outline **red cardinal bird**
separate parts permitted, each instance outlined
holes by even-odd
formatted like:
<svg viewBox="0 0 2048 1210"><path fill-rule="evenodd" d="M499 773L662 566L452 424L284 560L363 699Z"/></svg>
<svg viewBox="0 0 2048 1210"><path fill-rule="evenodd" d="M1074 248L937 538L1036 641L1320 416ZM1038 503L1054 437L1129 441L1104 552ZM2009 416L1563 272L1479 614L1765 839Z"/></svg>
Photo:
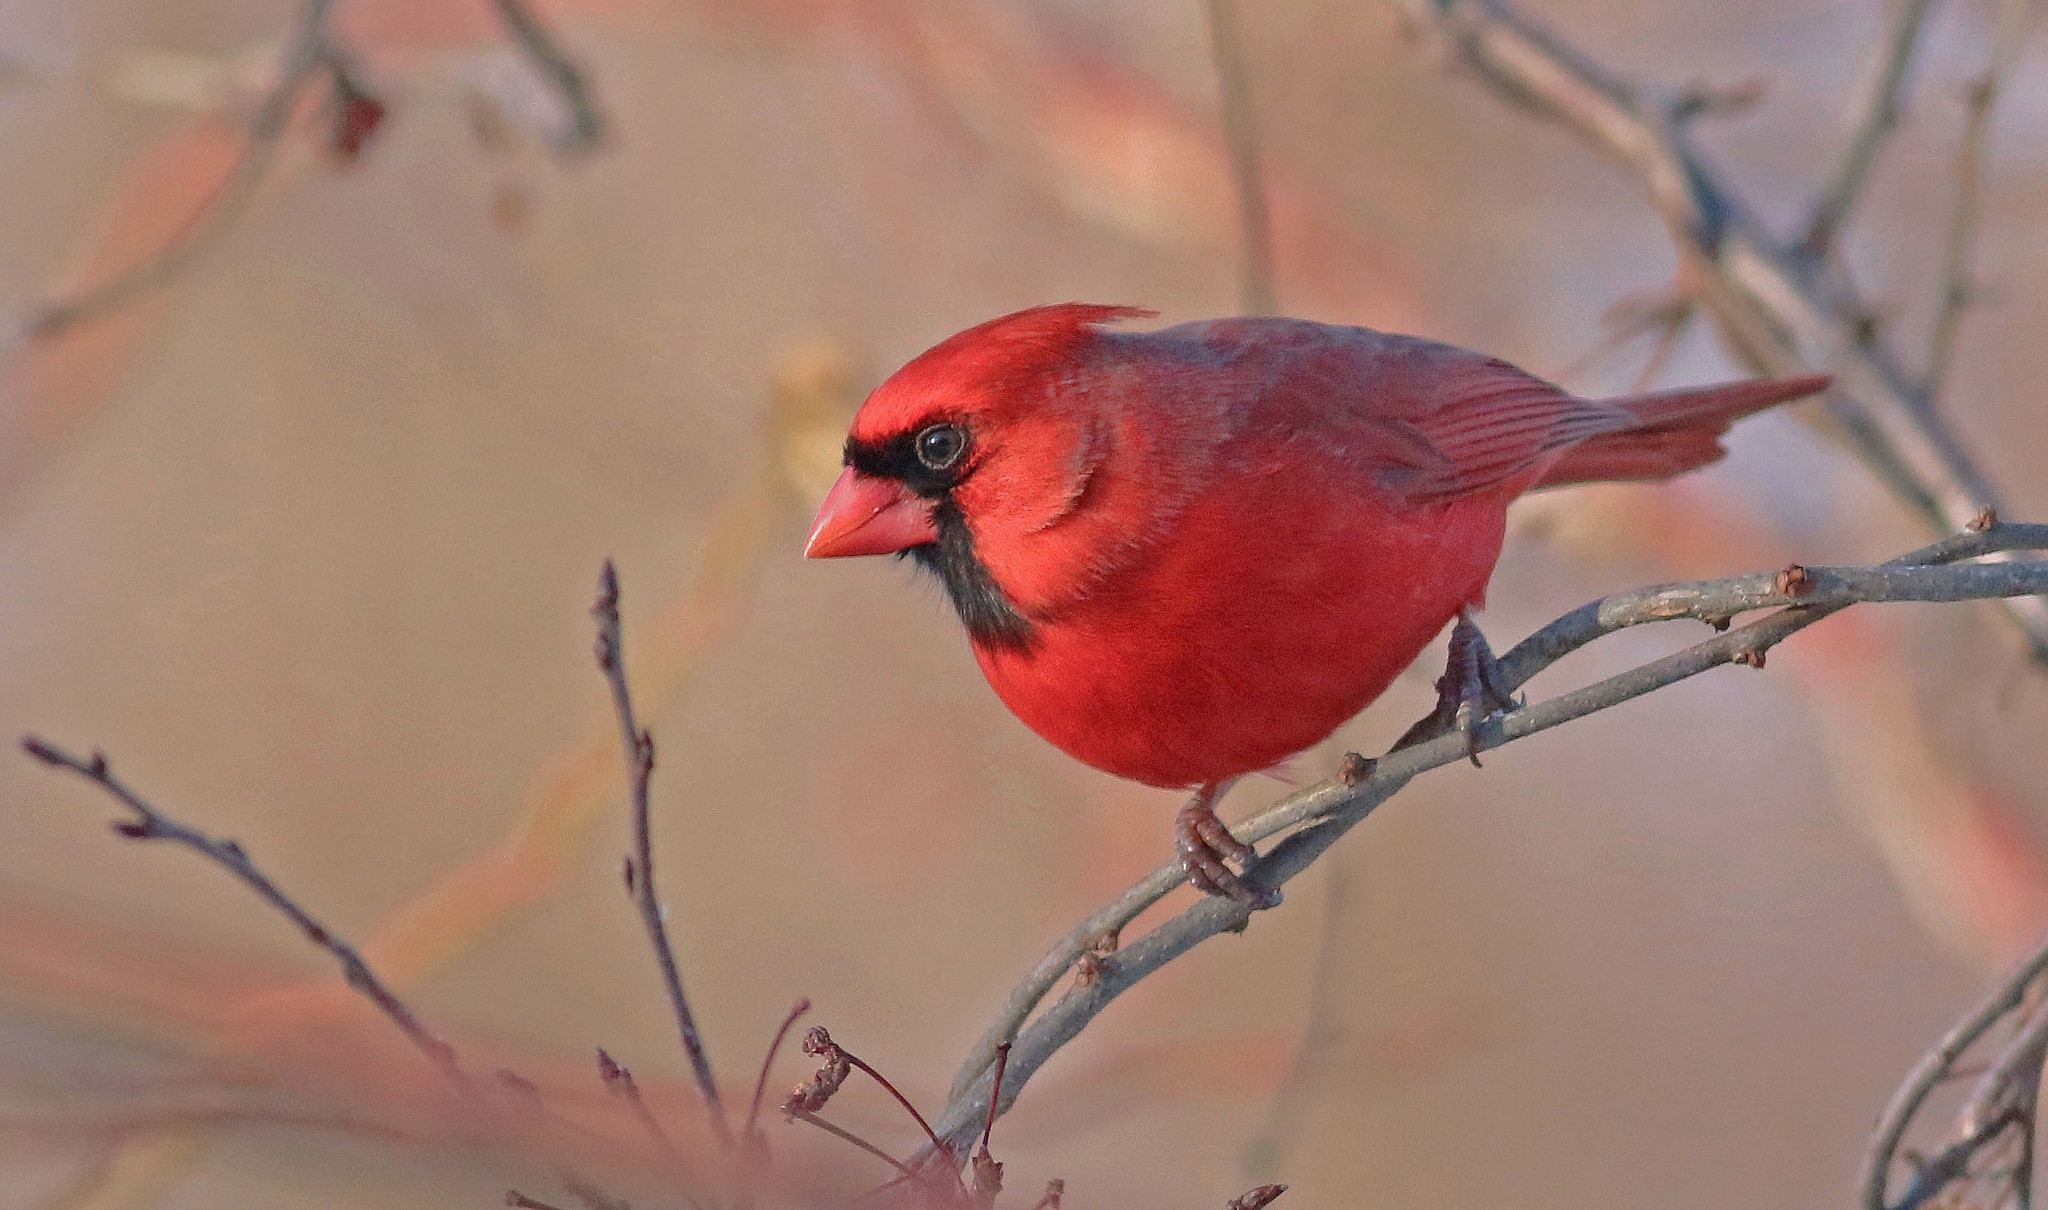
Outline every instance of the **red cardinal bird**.
<svg viewBox="0 0 2048 1210"><path fill-rule="evenodd" d="M1465 709L1468 727L1513 704L1492 680L1492 658L1471 620L1501 550L1507 504L1529 489L1589 481L1662 479L1719 459L1719 437L1737 417L1823 390L1827 376L1746 382L1597 401L1577 398L1496 358L1420 338L1283 318L1224 318L1135 334L1099 326L1153 311L1066 303L1020 311L957 334L913 360L875 390L852 421L842 474L822 504L805 552L812 558L906 552L943 581L991 686L1030 728L1090 766L1159 787L1199 788L1177 821L1177 848L1190 880L1205 891L1268 907L1278 896L1249 886L1224 863L1252 859L1213 812L1228 783L1311 747L1368 704L1456 618L1450 670L1440 685L1439 725Z"/></svg>

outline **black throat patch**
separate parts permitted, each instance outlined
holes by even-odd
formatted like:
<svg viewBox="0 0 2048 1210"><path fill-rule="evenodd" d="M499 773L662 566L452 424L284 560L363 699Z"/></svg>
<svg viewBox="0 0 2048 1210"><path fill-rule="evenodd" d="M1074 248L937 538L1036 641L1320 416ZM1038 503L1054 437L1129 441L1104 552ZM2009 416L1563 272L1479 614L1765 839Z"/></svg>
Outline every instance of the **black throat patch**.
<svg viewBox="0 0 2048 1210"><path fill-rule="evenodd" d="M915 434L906 432L884 442L870 443L848 439L845 452L846 463L864 475L898 480L918 496L935 501L934 518L939 537L934 541L902 552L942 582L956 611L974 641L981 646L1027 652L1037 643L1032 623L1014 608L975 551L972 534L952 492L969 472L967 463L938 472L919 463L914 450Z"/></svg>
<svg viewBox="0 0 2048 1210"><path fill-rule="evenodd" d="M948 496L939 499L934 516L939 535L938 540L906 551L920 567L938 577L971 637L981 646L1027 652L1036 645L1035 626L1015 609L974 550L973 537L957 504Z"/></svg>

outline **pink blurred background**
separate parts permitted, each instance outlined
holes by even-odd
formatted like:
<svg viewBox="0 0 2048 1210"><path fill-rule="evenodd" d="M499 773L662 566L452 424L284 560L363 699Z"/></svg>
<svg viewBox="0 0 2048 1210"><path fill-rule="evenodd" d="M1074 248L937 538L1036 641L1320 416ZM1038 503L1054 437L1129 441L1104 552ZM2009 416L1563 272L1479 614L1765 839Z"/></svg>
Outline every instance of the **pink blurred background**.
<svg viewBox="0 0 2048 1210"><path fill-rule="evenodd" d="M672 1105L683 1070L657 980L617 881L626 821L586 613L602 557L620 562L628 642L657 744L658 856L686 973L720 1071L739 1089L792 999L931 1108L1010 983L1083 913L1167 856L1172 797L1085 770L1025 732L986 689L938 592L892 562L805 565L800 540L850 407L886 371L951 331L1017 306L1071 299L1148 305L1170 323L1236 309L1236 221L1201 5L1061 0L568 0L540 6L590 77L612 126L604 147L563 159L524 120L534 87L481 0L341 0L335 26L389 112L352 163L320 148L321 116L302 113L266 186L169 288L94 323L0 349L0 731L107 749L120 772L189 822L235 837L475 1052L566 1080L603 1044ZM1845 1200L1866 1129L1906 1066L2048 920L2048 685L1985 606L1851 613L1796 639L1760 674L1730 668L1420 782L1378 812L1246 936L1209 943L1114 1006L1032 1086L997 1135L1015 1198L1061 1176L1072 1207L1211 1207L1264 1178L1293 1185L1283 1205L1823 1205ZM529 1158L408 1119L409 1056L353 1067L384 1034L333 989L330 965L215 869L111 838L92 790L8 759L0 776L0 1207L483 1207L534 1176ZM1305 1L1241 6L1277 224L1280 303L1292 314L1427 333L1562 376L1600 341L1606 308L1672 277L1674 256L1635 179L1437 65L1403 34L1396 5ZM19 316L174 239L216 185L293 6L244 0L0 0L0 316ZM1926 537L1853 460L1791 415L1745 423L1726 462L1679 485L1563 492L1529 502L1493 584L1487 629L1503 645L1594 595L1657 580L1890 557ZM1841 142L1841 109L1881 18L1877 3L1562 3L1533 9L1631 75L1768 83L1760 107L1703 128L1707 144L1773 219L1789 227ZM2021 520L2048 518L2042 271L2048 268L2048 73L2035 40L1994 125L1980 306L1971 313L1948 406ZM1988 5L1942 7L1910 110L1851 239L1864 280L1909 349L1929 325L1964 82L1984 58ZM1550 694L1697 638L1697 630L1624 633L1535 682ZM1383 748L1430 700L1419 669L1321 753ZM368 1134L266 1113L195 1115L205 1097L399 1124ZM1738 374L1696 330L1660 382ZM846 1120L903 1148L908 1125L863 1093ZM1566 375L1584 392L1626 389L1640 357ZM1228 816L1285 790L1261 781L1234 794ZM1306 1034L1308 1081L1282 1089Z"/></svg>

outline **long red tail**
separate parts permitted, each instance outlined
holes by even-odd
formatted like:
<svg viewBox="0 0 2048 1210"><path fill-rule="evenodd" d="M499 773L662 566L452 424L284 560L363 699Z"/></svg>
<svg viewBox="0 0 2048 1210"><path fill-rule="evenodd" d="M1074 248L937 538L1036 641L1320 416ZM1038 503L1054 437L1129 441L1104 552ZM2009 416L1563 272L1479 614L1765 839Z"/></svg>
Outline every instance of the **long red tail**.
<svg viewBox="0 0 2048 1210"><path fill-rule="evenodd" d="M1538 488L1607 480L1661 480L1714 462L1725 454L1719 439L1734 421L1755 412L1822 392L1831 384L1830 375L1818 374L1779 379L1756 380L1624 397L1602 401L1630 413L1637 426L1593 437L1567 450L1534 487Z"/></svg>

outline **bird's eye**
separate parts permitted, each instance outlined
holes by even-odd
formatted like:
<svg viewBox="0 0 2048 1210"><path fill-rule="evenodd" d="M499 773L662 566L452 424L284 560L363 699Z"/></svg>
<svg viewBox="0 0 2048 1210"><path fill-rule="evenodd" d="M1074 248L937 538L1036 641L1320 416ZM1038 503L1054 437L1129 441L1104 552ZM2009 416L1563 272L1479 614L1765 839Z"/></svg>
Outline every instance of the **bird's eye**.
<svg viewBox="0 0 2048 1210"><path fill-rule="evenodd" d="M967 439L965 432L955 424L943 423L928 427L918 434L915 441L915 453L920 463L931 471L947 471L957 463L966 449Z"/></svg>

